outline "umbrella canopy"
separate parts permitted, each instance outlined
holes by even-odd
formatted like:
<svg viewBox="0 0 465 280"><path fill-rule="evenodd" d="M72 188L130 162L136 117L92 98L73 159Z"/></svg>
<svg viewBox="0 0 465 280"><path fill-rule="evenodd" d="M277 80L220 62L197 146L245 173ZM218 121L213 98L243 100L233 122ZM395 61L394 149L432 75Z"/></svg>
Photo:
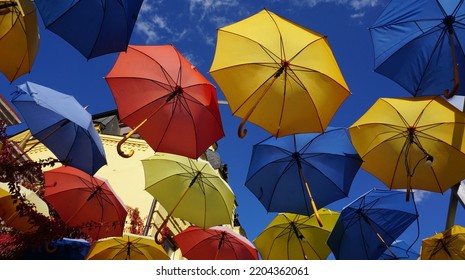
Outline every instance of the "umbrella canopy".
<svg viewBox="0 0 465 280"><path fill-rule="evenodd" d="M142 236L126 233L121 236L104 238L96 241L91 247L86 258L88 260L170 260L167 254L161 246L155 243L153 237Z"/></svg>
<svg viewBox="0 0 465 280"><path fill-rule="evenodd" d="M203 229L196 226L190 226L174 237L174 240L176 244L180 249L184 257L190 260L258 260L258 252L254 245L245 237L237 233L231 229L225 226L215 226L208 229Z"/></svg>
<svg viewBox="0 0 465 280"><path fill-rule="evenodd" d="M42 247L26 250L24 258L28 260L84 260L91 246L89 242L83 239L61 238L63 239L54 240L48 245Z"/></svg>
<svg viewBox="0 0 465 280"><path fill-rule="evenodd" d="M121 144L136 131L157 152L163 152L180 155L196 159L218 140L224 136L215 87L176 49L171 45L149 46L134 46L130 45L127 52L121 52L111 70L105 78L115 99L121 121L133 129L118 145L118 151L124 158L132 155L133 151L126 156L121 150Z"/></svg>
<svg viewBox="0 0 465 280"><path fill-rule="evenodd" d="M317 213L315 209L323 207L337 200L347 197L353 180L363 162L352 145L347 128L330 128L323 134L318 133L298 134L277 138L271 137L253 146L252 156L245 184L269 212L288 212L310 216L313 213Z"/></svg>
<svg viewBox="0 0 465 280"><path fill-rule="evenodd" d="M5 76L11 82L24 74L29 73L35 60L39 45L39 30L35 6L33 2L29 0L14 0L12 1L0 0L0 53L2 56L2 61L0 64L0 70Z"/></svg>
<svg viewBox="0 0 465 280"><path fill-rule="evenodd" d="M465 95L465 87L459 86L459 82L465 81L465 68L457 66L465 65L465 54L463 48L465 41L465 30L463 26L465 22L465 7L462 1L398 0L394 0L389 3L370 29L373 42L375 57L375 71L391 79L415 96L436 95L444 94L449 97L455 94Z"/></svg>
<svg viewBox="0 0 465 280"><path fill-rule="evenodd" d="M59 36L75 48L84 56L88 59L107 54L126 50L143 0L126 0L112 1L90 0L34 0L46 28Z"/></svg>
<svg viewBox="0 0 465 280"><path fill-rule="evenodd" d="M44 172L45 182L45 194L44 198L57 212L60 217L67 225L81 228L81 231L89 235L95 240L105 237L112 236L118 236L122 234L124 228L127 211L123 203L106 180L93 176L71 167L62 166Z"/></svg>
<svg viewBox="0 0 465 280"><path fill-rule="evenodd" d="M45 145L63 164L77 168L91 175L95 174L100 168L107 163L104 149L100 138L93 124L91 115L80 105L74 97L34 83L28 82L18 86L18 90L12 101L21 114L28 126L32 135Z"/></svg>
<svg viewBox="0 0 465 280"><path fill-rule="evenodd" d="M406 193L399 191L393 191L372 189L358 198L348 205L343 208L337 221L333 229L328 238L327 243L334 255L336 259L369 260L377 260L387 250L389 254L398 259L393 250L390 249L390 245L419 217L413 202L405 202L404 197Z"/></svg>
<svg viewBox="0 0 465 280"><path fill-rule="evenodd" d="M430 237L423 239L422 242L421 253L420 258L423 260L465 260L465 228L459 225L455 225L450 228L442 232Z"/></svg>
<svg viewBox="0 0 465 280"><path fill-rule="evenodd" d="M243 119L238 132L240 137L244 137L246 132L241 129L247 120L257 125L277 137L298 133L323 132L337 110L350 93L325 36L283 18L267 10L263 10L258 13L240 21L218 29L216 49L210 73L223 92L234 115Z"/></svg>
<svg viewBox="0 0 465 280"><path fill-rule="evenodd" d="M323 260L327 258L331 252L329 248L325 243L339 216L339 212L334 212L328 209L323 208L318 211L320 216L323 221L324 226L320 228L315 215L308 216L289 213L279 213L271 222L257 237L254 242L261 255L262 259L269 260Z"/></svg>
<svg viewBox="0 0 465 280"><path fill-rule="evenodd" d="M431 97L401 98L379 98L372 107L349 128L350 135L354 146L363 160L362 168L366 170L379 179L391 189L407 189L407 199L411 189L418 189L435 192L442 193L465 178L465 169L459 168L465 160L465 140L465 114L439 96Z"/></svg>
<svg viewBox="0 0 465 280"><path fill-rule="evenodd" d="M28 216L22 216L17 210L17 204L16 200L12 197L7 185L0 184L0 217L7 227L8 226L20 231L27 232L33 232L37 230L37 226L32 225L30 221ZM32 191L26 188L20 186L20 191L23 196L30 202L35 206L35 210L39 213L43 214L44 216L49 217L49 210L48 206L45 201Z"/></svg>
<svg viewBox="0 0 465 280"><path fill-rule="evenodd" d="M172 216L180 218L205 229L214 226L226 224L232 224L233 215L235 208L235 198L234 194L229 186L218 174L211 166L209 162L202 160L195 160L185 157L177 155L162 153L156 153L155 155L143 160L142 160L145 176L145 190L153 196Z"/></svg>
<svg viewBox="0 0 465 280"><path fill-rule="evenodd" d="M408 244L404 241L400 241L396 240L389 246L390 250L394 253L394 255L392 254L387 250L380 256L379 260L415 260L419 259L420 255L415 250L411 249L411 245Z"/></svg>

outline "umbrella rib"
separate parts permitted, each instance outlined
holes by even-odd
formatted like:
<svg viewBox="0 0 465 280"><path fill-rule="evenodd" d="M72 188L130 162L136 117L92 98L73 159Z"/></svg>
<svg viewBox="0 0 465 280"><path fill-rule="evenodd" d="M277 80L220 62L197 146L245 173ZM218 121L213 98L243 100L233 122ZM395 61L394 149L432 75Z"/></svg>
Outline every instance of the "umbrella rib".
<svg viewBox="0 0 465 280"><path fill-rule="evenodd" d="M317 173L321 174L324 178L328 179L332 184L331 186L336 186L335 190L341 193L344 197L348 197L348 193L344 193L343 188L340 188L334 180L321 171L321 169L316 167L305 159L302 158L305 165L309 166L309 167L314 169ZM360 158L356 157L352 157L348 155L340 155L334 154L318 153L320 154L315 154L311 157L313 158L325 156L333 156L337 158L346 159L350 158L354 160L360 160L361 164L363 162Z"/></svg>
<svg viewBox="0 0 465 280"><path fill-rule="evenodd" d="M99 25L100 27L98 31L98 33L95 38L99 38L102 33L103 25L102 23L104 19L104 17L101 17L101 21ZM97 44L98 40L94 40L92 46L92 47L90 50L89 56L93 57L93 52ZM106 6L107 1L103 1L101 2L102 4L101 6L102 10L102 14L105 14ZM119 0L118 3L122 6L122 4ZM122 10L126 10L123 8L125 7L121 7ZM105 5L105 6L103 5L104 3Z"/></svg>
<svg viewBox="0 0 465 280"><path fill-rule="evenodd" d="M419 30L424 34L428 32L432 29L441 25L442 23L443 18L424 18L420 19L415 19L403 21L397 21L393 23L387 23L380 25L376 25L368 28L370 29L387 28L393 26L411 23L415 23ZM432 27L428 28L428 30L424 30L416 23L421 22L429 22L431 21L436 22L440 22Z"/></svg>
<svg viewBox="0 0 465 280"><path fill-rule="evenodd" d="M65 10L67 11L63 13L53 21L50 22L46 27L46 29L49 29L49 25L50 26L54 24L66 15L69 11L69 10L73 8L73 6L77 5L80 2L78 1L71 1L69 7Z"/></svg>
<svg viewBox="0 0 465 280"><path fill-rule="evenodd" d="M280 47L280 53L281 61L284 56L284 60L286 60L286 56L284 46L282 35L281 31L278 24L275 19L270 12L271 11L265 10L268 15L271 19L275 26L279 35Z"/></svg>

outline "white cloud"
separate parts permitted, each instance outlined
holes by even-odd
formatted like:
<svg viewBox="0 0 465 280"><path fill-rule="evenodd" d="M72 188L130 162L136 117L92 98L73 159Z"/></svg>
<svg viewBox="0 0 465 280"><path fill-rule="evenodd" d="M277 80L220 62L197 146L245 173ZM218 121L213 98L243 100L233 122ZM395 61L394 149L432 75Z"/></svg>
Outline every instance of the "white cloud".
<svg viewBox="0 0 465 280"><path fill-rule="evenodd" d="M197 10L201 10L205 13L209 11L216 10L221 8L230 7L235 7L239 5L239 2L236 0L189 0L189 10L193 13Z"/></svg>
<svg viewBox="0 0 465 280"><path fill-rule="evenodd" d="M418 190L414 190L414 198L416 203L420 203L424 200L426 199L430 196L430 192L426 191Z"/></svg>
<svg viewBox="0 0 465 280"><path fill-rule="evenodd" d="M360 10L366 8L371 8L380 5L381 5L386 1L380 0L292 0L292 3L299 5L308 5L309 7L313 7L320 4L326 3L330 3L340 5L347 5L351 7L352 9L356 10Z"/></svg>
<svg viewBox="0 0 465 280"><path fill-rule="evenodd" d="M153 24L147 21L138 21L135 27L136 32L142 33L146 39L146 43L155 42L157 41L159 37L157 34L157 33L154 28Z"/></svg>
<svg viewBox="0 0 465 280"><path fill-rule="evenodd" d="M159 8L163 2L162 0L148 0L144 1L139 14L138 20L135 27L137 32L144 38L146 44L151 44L158 43L166 39L170 42L178 41L185 37L187 30L185 29L177 30L182 26L176 25L172 25L169 20L171 15L166 13L162 13Z"/></svg>
<svg viewBox="0 0 465 280"><path fill-rule="evenodd" d="M357 13L351 14L351 18L356 19L356 18L360 18L364 17L365 13L366 12L361 12Z"/></svg>

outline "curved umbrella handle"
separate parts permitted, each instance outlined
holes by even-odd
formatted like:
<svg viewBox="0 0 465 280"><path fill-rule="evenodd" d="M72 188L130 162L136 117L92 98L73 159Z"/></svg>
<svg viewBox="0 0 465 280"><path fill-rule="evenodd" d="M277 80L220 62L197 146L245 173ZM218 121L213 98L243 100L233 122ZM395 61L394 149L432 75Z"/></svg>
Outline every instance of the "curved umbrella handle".
<svg viewBox="0 0 465 280"><path fill-rule="evenodd" d="M163 238L163 237L160 238L161 231L164 229L170 217L169 215L163 222L157 230L154 236L154 239L156 243L160 245L163 244L164 239Z"/></svg>
<svg viewBox="0 0 465 280"><path fill-rule="evenodd" d="M122 144L128 140L140 127L148 121L148 117L147 119L145 119L137 126L127 134L118 142L117 147L117 151L120 156L125 158L129 158L134 154L134 150L132 150L127 154L124 153L121 148Z"/></svg>
<svg viewBox="0 0 465 280"><path fill-rule="evenodd" d="M130 150L128 154L127 155L124 151L123 152L121 147L123 143L127 141L129 137L127 137L128 135L125 136L125 137L118 142L117 147L117 151L120 156L125 158L129 158L134 155L134 150Z"/></svg>
<svg viewBox="0 0 465 280"><path fill-rule="evenodd" d="M245 129L243 128L247 119L242 119L242 120L238 128L238 135L241 139L245 137L247 133L247 129Z"/></svg>

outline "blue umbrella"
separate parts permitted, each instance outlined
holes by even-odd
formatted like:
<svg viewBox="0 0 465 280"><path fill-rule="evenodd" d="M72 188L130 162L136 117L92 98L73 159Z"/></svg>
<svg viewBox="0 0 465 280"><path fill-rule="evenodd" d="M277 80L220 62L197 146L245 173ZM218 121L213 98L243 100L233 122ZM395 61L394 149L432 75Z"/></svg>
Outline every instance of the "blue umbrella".
<svg viewBox="0 0 465 280"><path fill-rule="evenodd" d="M12 101L20 113L30 129L32 135L45 145L63 164L71 166L81 170L91 175L95 174L102 166L106 164L106 158L102 142L93 124L91 116L73 97L43 86L29 82L18 86L18 90Z"/></svg>
<svg viewBox="0 0 465 280"><path fill-rule="evenodd" d="M460 66L465 65L465 54L462 48L465 44L465 10L464 1L426 0L391 0L374 24L370 29L375 53L375 71L389 78L399 84L414 96L439 95L444 93L447 98L456 94L465 95L465 87L459 87L459 81L465 79L465 68Z"/></svg>
<svg viewBox="0 0 465 280"><path fill-rule="evenodd" d="M347 129L343 128L328 128L324 134L316 133L298 134L277 138L271 137L253 146L252 156L245 184L269 212L286 212L310 216L314 212L321 225L316 209L321 208L337 200L347 197L352 182L362 163L361 159L352 145Z"/></svg>
<svg viewBox="0 0 465 280"><path fill-rule="evenodd" d="M37 249L30 249L25 251L24 259L33 260L84 260L91 246L89 242L83 239L61 238L63 239L54 240L49 244L44 246Z"/></svg>
<svg viewBox="0 0 465 280"><path fill-rule="evenodd" d="M385 251L394 258L399 258L389 246L419 217L414 202L405 202L405 192L399 191L382 190L372 189L342 209L337 222L328 238L327 243L336 259L351 260L374 260L380 258Z"/></svg>
<svg viewBox="0 0 465 280"><path fill-rule="evenodd" d="M126 51L143 0L108 0L104 1L100 0L36 0L34 1L44 23L45 27L62 38L84 55L88 59L114 52Z"/></svg>

